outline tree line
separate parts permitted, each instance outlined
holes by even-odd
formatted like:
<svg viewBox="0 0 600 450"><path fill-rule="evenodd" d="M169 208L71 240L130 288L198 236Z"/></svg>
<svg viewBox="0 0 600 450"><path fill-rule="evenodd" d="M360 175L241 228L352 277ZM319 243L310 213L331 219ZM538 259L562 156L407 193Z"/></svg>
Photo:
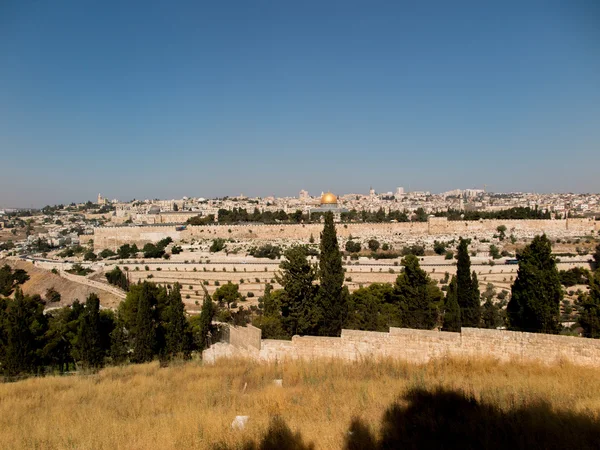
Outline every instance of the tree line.
<svg viewBox="0 0 600 450"><path fill-rule="evenodd" d="M200 316L186 317L179 284L169 287L144 282L130 286L126 299L120 305L117 312L100 308L100 303L96 294L90 294L84 304L76 300L71 306L44 312L45 302L39 295L24 295L19 286L15 286L13 298L0 297L0 373L9 379L34 374L39 375L84 369L93 370L109 364L140 363L158 358L164 364L175 358L189 359L193 351L202 351L209 343L210 336L216 331L211 322L216 311L210 296L206 296Z"/></svg>
<svg viewBox="0 0 600 450"><path fill-rule="evenodd" d="M375 283L358 289L351 294L343 284L345 275L332 216L327 214L321 240L318 264L309 263L307 246L295 246L286 251L276 280L283 288L276 291L268 284L263 295L259 300L261 315L254 318L253 323L262 329L266 338L289 338L296 334L338 336L342 327L374 331L387 331L390 326L423 329L437 328L447 331L460 331L461 327L507 328L520 331L550 333L558 333L563 329L560 320L560 305L564 297L561 279L582 275L577 271L563 273L558 271L549 240L545 235L538 236L517 255L519 267L506 310L493 301L493 295L486 295L483 304L477 274L472 270L468 248L470 240L460 238L457 252L457 272L449 282L445 294L420 266L418 257L408 253L402 260L403 270L394 283ZM578 321L586 337L600 337L600 270L586 276L590 287L589 292L580 294ZM600 244L596 250L596 262L600 265Z"/></svg>

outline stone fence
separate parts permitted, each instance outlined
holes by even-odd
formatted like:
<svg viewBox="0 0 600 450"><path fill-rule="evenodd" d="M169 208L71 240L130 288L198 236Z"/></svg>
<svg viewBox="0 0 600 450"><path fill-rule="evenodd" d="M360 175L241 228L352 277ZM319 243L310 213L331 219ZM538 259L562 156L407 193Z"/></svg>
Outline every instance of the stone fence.
<svg viewBox="0 0 600 450"><path fill-rule="evenodd" d="M600 367L600 340L565 336L472 328L462 328L460 333L396 328L390 328L389 332L375 332L352 330L343 330L340 337L294 336L291 341L262 339L258 348L255 341L258 329L252 327L248 332L239 327L232 327L233 335L240 337L242 344L236 338L216 345L205 351L203 356L209 363L221 357L243 356L263 361L280 361L291 359L337 358L350 361L371 358L392 358L417 363L425 363L433 359L447 357L470 358L493 358L501 361L538 362L550 364L563 361L577 365ZM246 336L252 336L253 340L251 346Z"/></svg>

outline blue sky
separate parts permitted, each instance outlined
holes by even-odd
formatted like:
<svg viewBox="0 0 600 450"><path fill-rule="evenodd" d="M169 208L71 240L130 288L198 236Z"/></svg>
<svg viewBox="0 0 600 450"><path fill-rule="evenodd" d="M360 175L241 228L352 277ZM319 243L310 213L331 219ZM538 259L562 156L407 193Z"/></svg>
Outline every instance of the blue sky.
<svg viewBox="0 0 600 450"><path fill-rule="evenodd" d="M433 192L486 185L491 191L600 192L600 7L595 1L420 1L220 1L216 2L76 0L70 1L4 0L0 2L0 206L31 206L94 199L98 192L120 199L234 195L296 195L301 188L315 194L327 189L338 193L394 190L396 186Z"/></svg>

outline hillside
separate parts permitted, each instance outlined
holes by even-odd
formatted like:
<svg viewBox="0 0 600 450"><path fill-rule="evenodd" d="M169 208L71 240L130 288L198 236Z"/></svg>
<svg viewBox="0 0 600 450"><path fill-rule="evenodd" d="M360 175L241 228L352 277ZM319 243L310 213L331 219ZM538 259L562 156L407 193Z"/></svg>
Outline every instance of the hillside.
<svg viewBox="0 0 600 450"><path fill-rule="evenodd" d="M0 260L0 266L7 264L16 269L22 269L28 272L30 279L22 287L25 294L38 294L44 297L47 289L52 287L61 294L61 301L57 303L49 303L46 307L58 307L70 305L77 299L83 302L90 293L96 293L98 296L103 307L111 308L115 307L120 303L121 299L108 292L71 281L61 277L47 270L41 269L29 262L9 260Z"/></svg>
<svg viewBox="0 0 600 450"><path fill-rule="evenodd" d="M240 448L244 442L247 448L310 448L297 442L312 443L319 449L362 448L439 448L442 442L445 449L462 448L594 448L600 438L600 370L565 365L552 367L498 363L491 361L440 360L421 366L394 361L365 361L353 364L327 360L259 365L248 361L224 360L213 366L194 361L160 369L158 363L105 369L94 375L36 378L0 385L0 442L9 443L12 449L46 448L57 449L169 449ZM250 416L245 430L231 430L231 424L237 415ZM265 436L271 420L278 415L283 422L276 423L266 440ZM259 444L270 439L271 445ZM273 382L282 379L281 387Z"/></svg>

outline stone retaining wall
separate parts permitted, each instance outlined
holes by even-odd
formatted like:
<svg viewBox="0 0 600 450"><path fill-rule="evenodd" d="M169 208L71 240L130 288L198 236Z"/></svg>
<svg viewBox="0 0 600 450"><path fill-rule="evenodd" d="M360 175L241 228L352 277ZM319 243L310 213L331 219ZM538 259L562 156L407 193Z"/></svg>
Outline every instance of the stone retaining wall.
<svg viewBox="0 0 600 450"><path fill-rule="evenodd" d="M433 359L447 357L482 358L494 358L501 361L538 362L550 364L564 361L577 365L600 367L600 340L575 337L471 328L462 328L460 333L394 328L390 328L389 332L373 332L353 330L343 330L340 337L294 336L291 341L273 340L261 340L258 352L253 345L252 351L240 352L244 347L237 344L231 339L228 344L211 350L210 361L223 357L230 356L234 350L237 356L241 355L263 361L280 361L289 359L339 358L344 360L353 361L365 358L380 358L389 357L416 363L425 363ZM256 337L255 329L250 332ZM236 328L236 333L240 333L240 328Z"/></svg>

